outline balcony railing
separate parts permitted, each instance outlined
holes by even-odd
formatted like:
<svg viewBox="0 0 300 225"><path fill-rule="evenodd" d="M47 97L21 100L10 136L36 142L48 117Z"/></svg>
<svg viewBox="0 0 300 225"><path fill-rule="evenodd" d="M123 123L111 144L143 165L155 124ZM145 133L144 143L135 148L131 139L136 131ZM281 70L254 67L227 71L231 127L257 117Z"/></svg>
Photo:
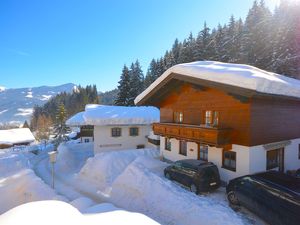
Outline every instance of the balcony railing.
<svg viewBox="0 0 300 225"><path fill-rule="evenodd" d="M172 123L153 123L153 130L155 135L159 135L172 138L176 138L189 141L217 146L222 146L228 144L230 144L232 129L228 128L223 128L209 127L202 125L199 126L195 125L182 124Z"/></svg>

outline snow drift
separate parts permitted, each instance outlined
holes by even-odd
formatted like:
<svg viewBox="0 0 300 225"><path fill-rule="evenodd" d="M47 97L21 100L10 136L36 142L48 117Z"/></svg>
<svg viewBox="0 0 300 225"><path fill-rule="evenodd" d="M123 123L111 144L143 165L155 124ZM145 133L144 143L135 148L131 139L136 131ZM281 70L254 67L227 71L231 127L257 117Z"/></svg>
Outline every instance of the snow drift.
<svg viewBox="0 0 300 225"><path fill-rule="evenodd" d="M232 210L226 204L222 204L213 198L202 196L197 196L164 178L163 173L163 169L169 165L154 158L158 158L158 151L153 149L137 150L131 150L115 151L96 154L94 158L90 158L77 176L77 179L96 186L100 193L104 195L107 200L118 206L128 210L142 213L147 215L163 224L181 225L186 224L192 225L207 224L243 224L242 219Z"/></svg>
<svg viewBox="0 0 300 225"><path fill-rule="evenodd" d="M58 201L38 201L40 202L35 202L24 204L13 209L0 216L0 224L11 225L21 225L25 224L38 225L42 224L46 225L61 224L67 224L78 225L87 224L91 225L106 224L115 224L130 225L134 224L153 225L159 224L147 217L141 214L137 213L128 212L112 206L111 204L101 204L97 206L93 206L91 209L87 208L88 214L82 214L75 208L71 205L64 202Z"/></svg>
<svg viewBox="0 0 300 225"><path fill-rule="evenodd" d="M78 176L79 179L86 180L92 183L101 188L110 187L112 183L116 178L120 174L124 171L127 166L139 156L159 157L159 151L155 149L139 149L141 150L131 149L133 150L110 151L96 154L95 157L88 159L87 162L81 170Z"/></svg>

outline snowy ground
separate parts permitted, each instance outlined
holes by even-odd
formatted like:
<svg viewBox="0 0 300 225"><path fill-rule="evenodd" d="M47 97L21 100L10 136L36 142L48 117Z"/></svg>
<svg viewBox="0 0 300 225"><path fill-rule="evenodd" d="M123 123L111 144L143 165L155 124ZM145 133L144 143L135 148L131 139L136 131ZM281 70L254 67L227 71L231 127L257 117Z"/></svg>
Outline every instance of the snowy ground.
<svg viewBox="0 0 300 225"><path fill-rule="evenodd" d="M163 171L167 164L158 160L159 152L153 149L117 151L102 153L93 156L92 143L78 144L74 142L60 146L57 162L55 166L55 192L47 184L51 184L51 168L46 151L36 156L30 153L13 155L14 154L0 154L0 175L5 178L0 178L0 194L9 193L4 199L5 204L0 205L0 214L13 207L22 203L36 200L57 199L69 202L82 213L89 211L91 207L99 208L105 201L123 209L144 214L162 224L179 225L190 224L264 224L248 212L234 212L228 205L225 195L225 189L221 188L212 194L197 196L179 185L164 178ZM19 200L15 202L9 199L16 191L10 190L9 184L14 182L16 188L22 186L23 178L34 184L25 186L20 192ZM33 171L47 183L36 177ZM110 207L101 207L110 212ZM4 164L7 168L2 166L2 161L9 162Z"/></svg>

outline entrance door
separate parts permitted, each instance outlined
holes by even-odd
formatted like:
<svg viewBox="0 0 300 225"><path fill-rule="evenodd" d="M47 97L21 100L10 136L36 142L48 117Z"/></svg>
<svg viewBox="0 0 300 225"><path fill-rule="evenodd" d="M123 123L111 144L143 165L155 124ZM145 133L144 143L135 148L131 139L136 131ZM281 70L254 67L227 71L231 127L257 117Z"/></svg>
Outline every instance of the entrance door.
<svg viewBox="0 0 300 225"><path fill-rule="evenodd" d="M282 148L278 149L279 153L278 151L279 157L279 170L280 172L284 172L284 148Z"/></svg>
<svg viewBox="0 0 300 225"><path fill-rule="evenodd" d="M274 169L278 169L278 171L283 172L284 172L284 148L277 148L279 149L269 150L267 152L267 170Z"/></svg>

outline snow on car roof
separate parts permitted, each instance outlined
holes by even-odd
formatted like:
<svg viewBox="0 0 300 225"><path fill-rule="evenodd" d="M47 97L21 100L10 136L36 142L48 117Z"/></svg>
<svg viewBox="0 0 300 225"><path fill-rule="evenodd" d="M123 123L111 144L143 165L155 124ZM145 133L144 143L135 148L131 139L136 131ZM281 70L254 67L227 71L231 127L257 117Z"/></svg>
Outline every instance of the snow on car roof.
<svg viewBox="0 0 300 225"><path fill-rule="evenodd" d="M172 74L178 74L193 78L197 78L217 83L229 85L251 90L261 93L300 98L300 80L295 79L285 76L262 70L253 66L242 64L236 64L213 61L195 61L197 62L186 63L173 66L166 71L135 99L135 105L145 98L148 98L151 91L158 86L167 78Z"/></svg>

